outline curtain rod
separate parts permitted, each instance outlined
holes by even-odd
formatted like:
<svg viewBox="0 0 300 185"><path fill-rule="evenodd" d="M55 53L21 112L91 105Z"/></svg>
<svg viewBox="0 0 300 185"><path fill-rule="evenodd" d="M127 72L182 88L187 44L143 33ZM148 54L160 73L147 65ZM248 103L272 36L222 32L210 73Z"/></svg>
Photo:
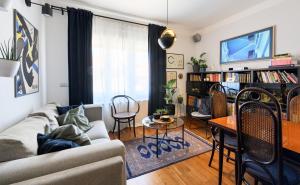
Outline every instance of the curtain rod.
<svg viewBox="0 0 300 185"><path fill-rule="evenodd" d="M95 14L92 12L93 15L97 17L106 18L104 19L109 19L117 21L129 23L143 26L149 26L146 24L144 24L136 22L120 19L106 16ZM64 14L64 12L68 12L67 8L62 7L53 5L51 5L51 9L59 11L63 12L62 13L63 16ZM30 3L36 5L43 7L44 5L38 3L32 2Z"/></svg>

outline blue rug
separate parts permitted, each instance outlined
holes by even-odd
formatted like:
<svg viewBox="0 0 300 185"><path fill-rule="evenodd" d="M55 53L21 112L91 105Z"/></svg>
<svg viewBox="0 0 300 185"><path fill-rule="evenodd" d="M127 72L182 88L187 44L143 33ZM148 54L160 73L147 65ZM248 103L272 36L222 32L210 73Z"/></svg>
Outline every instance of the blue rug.
<svg viewBox="0 0 300 185"><path fill-rule="evenodd" d="M162 168L167 166L187 159L206 152L211 151L211 147L209 142L202 138L187 130L185 130L185 145L184 150L181 143L166 141L160 141L159 159L156 156L156 140L147 138L145 143L143 143L143 139L141 138L125 142L124 143L126 147L126 161L127 175L127 179L129 179L151 172ZM178 141L182 141L181 136L182 132L180 131L168 132L168 137Z"/></svg>

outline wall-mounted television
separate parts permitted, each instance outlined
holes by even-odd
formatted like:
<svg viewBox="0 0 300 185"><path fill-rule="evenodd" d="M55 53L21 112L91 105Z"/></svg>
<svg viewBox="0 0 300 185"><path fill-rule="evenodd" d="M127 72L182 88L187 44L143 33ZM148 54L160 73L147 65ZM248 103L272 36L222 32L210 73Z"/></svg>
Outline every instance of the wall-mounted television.
<svg viewBox="0 0 300 185"><path fill-rule="evenodd" d="M271 27L253 32L232 38L224 40L220 42L220 58L221 64L225 64L233 62L251 61L256 60L268 59L272 58L273 54L273 43L274 27Z"/></svg>

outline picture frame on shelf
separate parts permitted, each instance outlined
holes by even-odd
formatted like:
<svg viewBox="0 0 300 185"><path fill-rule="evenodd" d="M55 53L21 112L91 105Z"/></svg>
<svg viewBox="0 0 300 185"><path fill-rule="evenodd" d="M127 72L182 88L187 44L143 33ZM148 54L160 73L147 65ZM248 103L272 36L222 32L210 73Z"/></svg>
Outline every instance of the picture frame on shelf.
<svg viewBox="0 0 300 185"><path fill-rule="evenodd" d="M167 53L166 58L167 56L166 61L166 68L169 69L184 69L184 56L183 54Z"/></svg>
<svg viewBox="0 0 300 185"><path fill-rule="evenodd" d="M166 83L171 80L175 79L176 81L175 85L174 83L174 88L177 88L177 72L175 71L167 71L166 74Z"/></svg>

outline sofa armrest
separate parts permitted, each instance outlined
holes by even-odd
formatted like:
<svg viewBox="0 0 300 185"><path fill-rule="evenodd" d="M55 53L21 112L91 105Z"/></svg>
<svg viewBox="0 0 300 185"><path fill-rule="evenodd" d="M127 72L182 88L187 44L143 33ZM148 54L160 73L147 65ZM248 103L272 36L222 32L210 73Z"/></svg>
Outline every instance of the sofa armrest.
<svg viewBox="0 0 300 185"><path fill-rule="evenodd" d="M84 105L85 113L86 116L90 122L100 120L102 120L102 106L100 105L90 104L88 105Z"/></svg>
<svg viewBox="0 0 300 185"><path fill-rule="evenodd" d="M121 141L117 140L113 140L108 142L79 147L75 148L52 153L26 158L11 161L0 163L0 185L4 184L8 184L12 183L19 182L42 176L61 171L92 163L111 158L112 157L119 156L123 158L123 161L125 161L125 146ZM125 168L124 173L125 175Z"/></svg>
<svg viewBox="0 0 300 185"><path fill-rule="evenodd" d="M123 158L119 156L100 161L73 168L58 172L47 175L24 181L14 184L17 185L29 185L27 184L34 185L84 185L82 184L91 185L126 185L126 178L124 172L123 174L124 164Z"/></svg>

